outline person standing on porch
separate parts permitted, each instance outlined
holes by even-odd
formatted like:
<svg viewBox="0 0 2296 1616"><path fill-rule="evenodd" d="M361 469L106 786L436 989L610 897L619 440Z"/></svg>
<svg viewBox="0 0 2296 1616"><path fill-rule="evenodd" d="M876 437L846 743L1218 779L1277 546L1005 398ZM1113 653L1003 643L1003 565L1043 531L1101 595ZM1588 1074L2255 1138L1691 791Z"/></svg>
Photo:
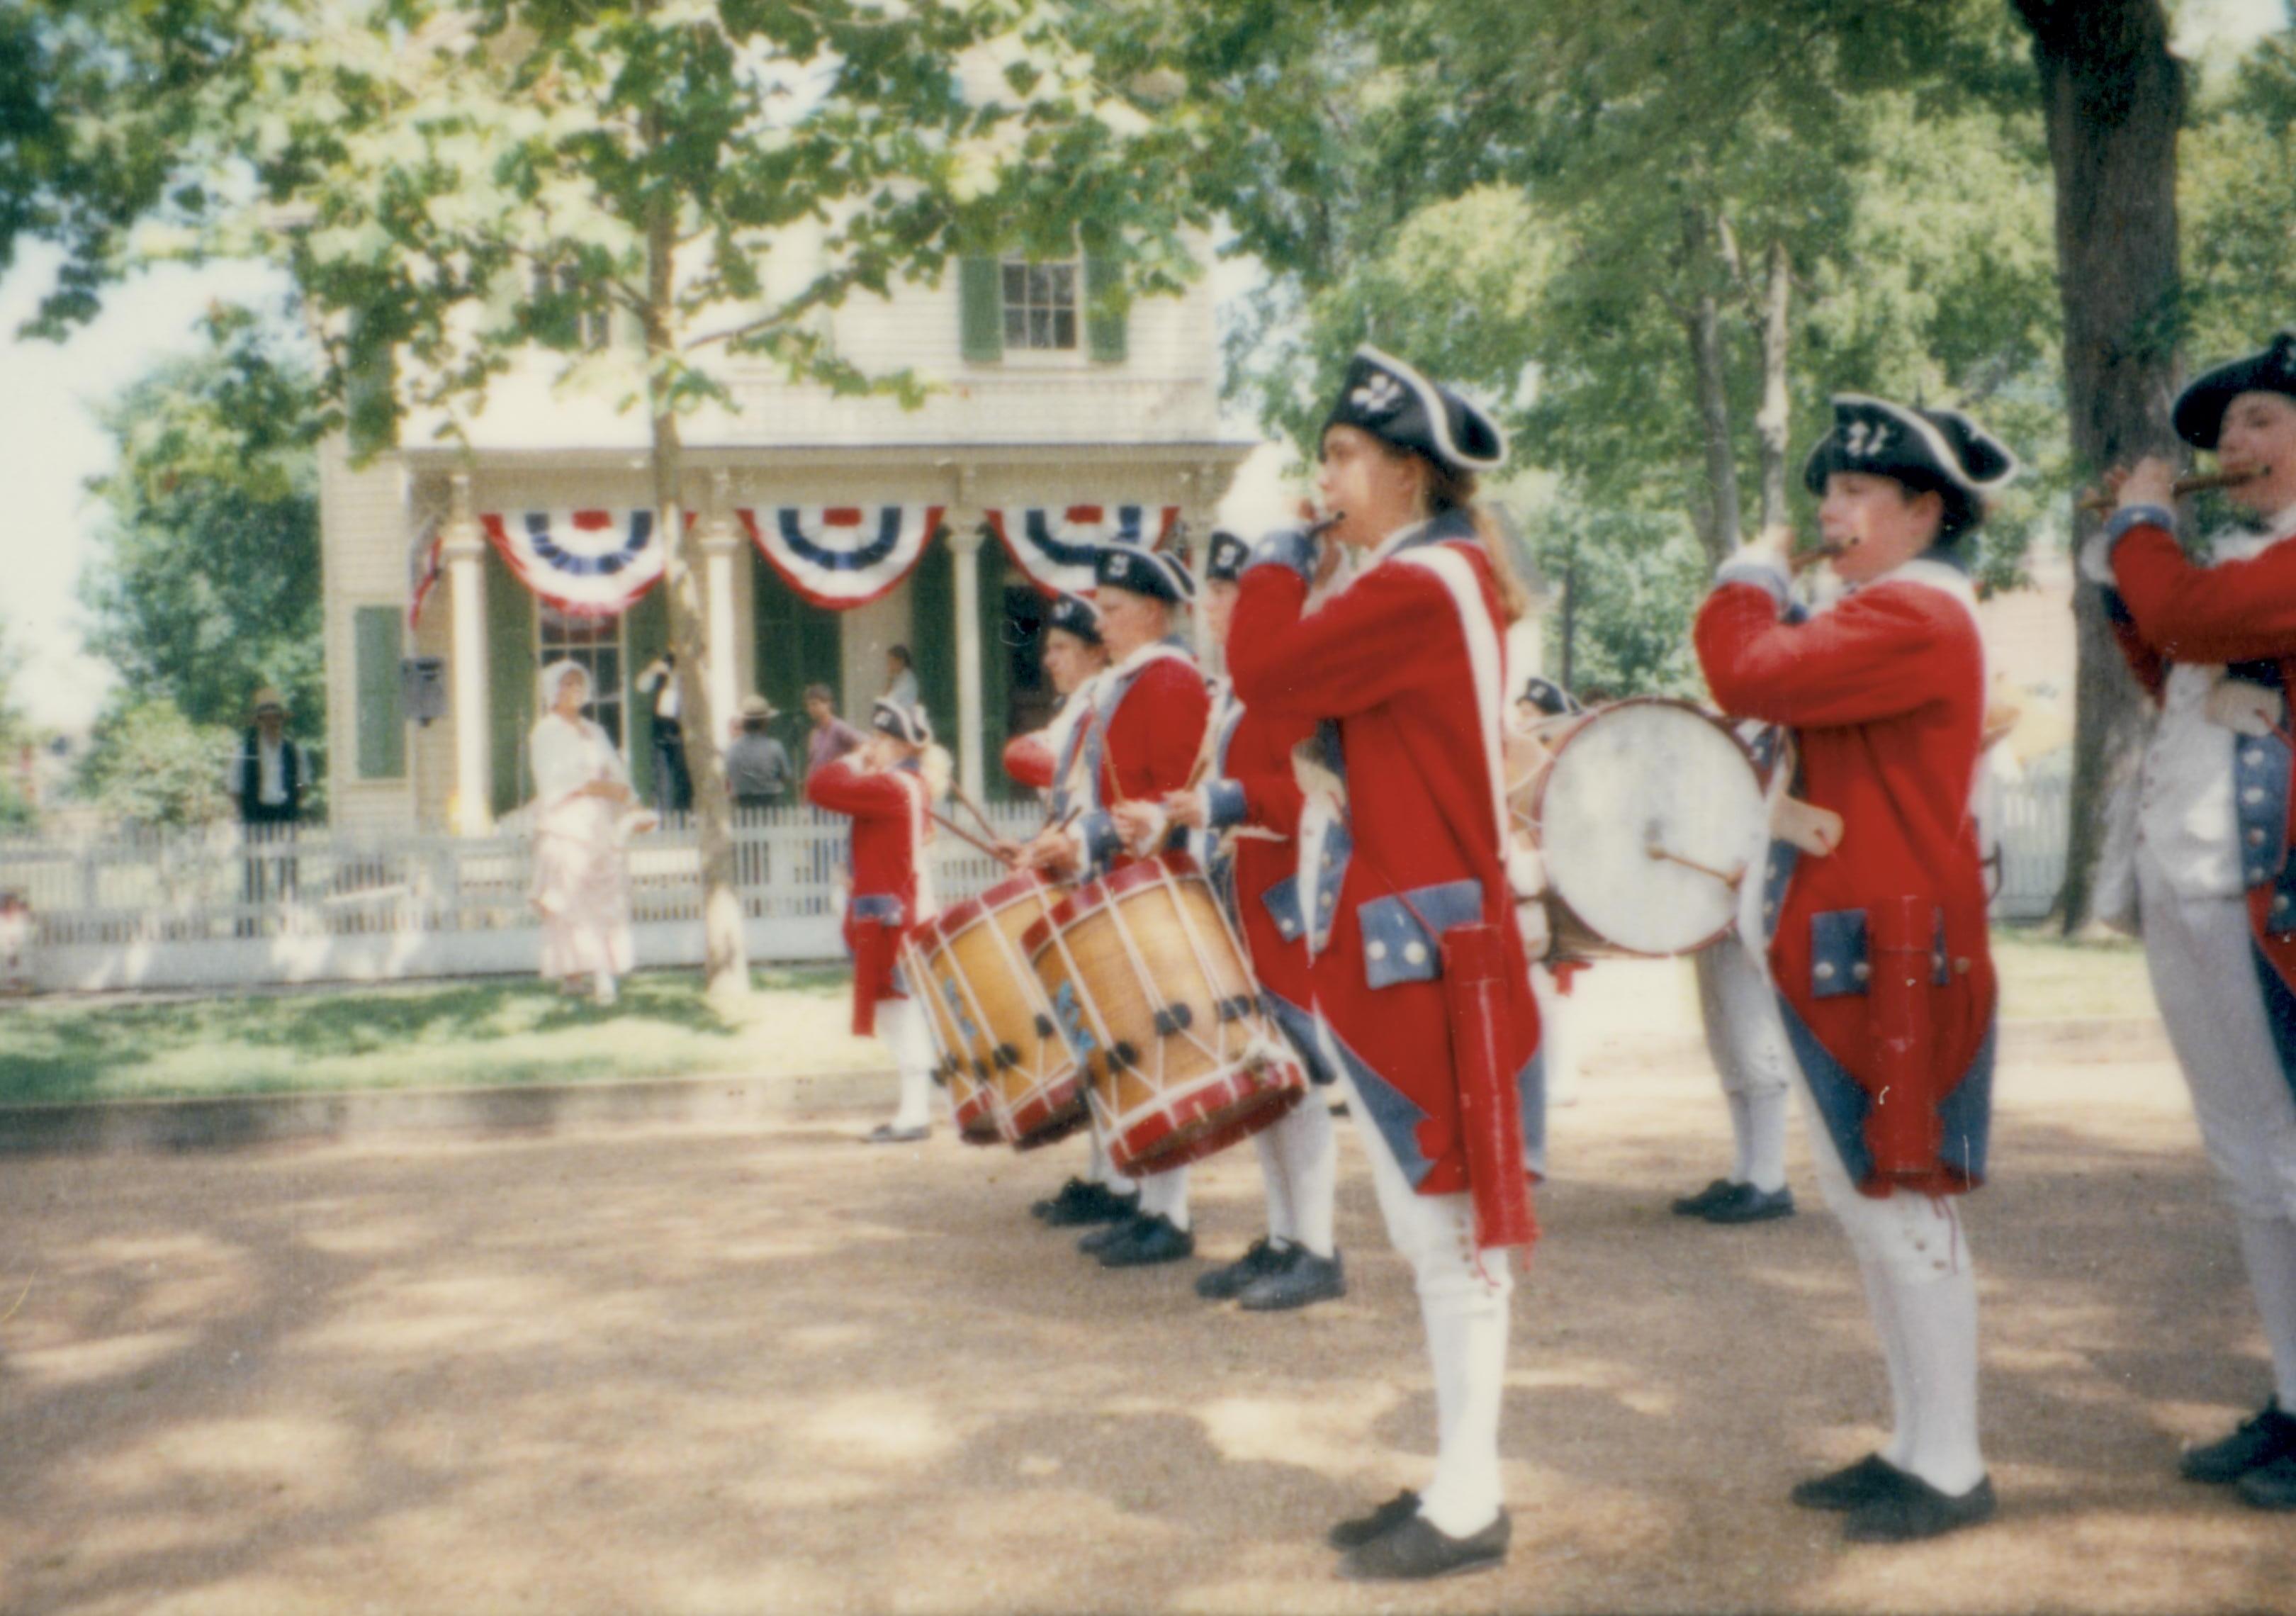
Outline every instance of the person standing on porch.
<svg viewBox="0 0 2296 1616"><path fill-rule="evenodd" d="M620 754L600 726L581 714L593 689L588 671L576 662L561 660L544 669L539 687L544 711L529 735L537 808L533 900L542 917L541 975L560 980L565 992L580 992L586 978L599 1005L612 1005L617 997L616 978L634 967L627 865L617 828L619 818L636 800Z"/></svg>
<svg viewBox="0 0 2296 1616"><path fill-rule="evenodd" d="M635 688L652 698L650 737L655 759L655 791L658 810L663 814L690 812L693 801L692 783L683 749L681 703L675 652L666 652L638 675Z"/></svg>

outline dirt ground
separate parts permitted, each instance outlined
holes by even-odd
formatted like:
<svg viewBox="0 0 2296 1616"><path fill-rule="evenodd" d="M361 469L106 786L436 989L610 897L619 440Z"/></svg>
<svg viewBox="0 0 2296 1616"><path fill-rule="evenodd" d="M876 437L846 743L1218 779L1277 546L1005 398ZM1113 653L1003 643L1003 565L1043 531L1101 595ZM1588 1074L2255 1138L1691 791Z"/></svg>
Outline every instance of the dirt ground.
<svg viewBox="0 0 2296 1616"><path fill-rule="evenodd" d="M1319 1538L1331 1522L1425 1477L1432 1402L1407 1275L1385 1246L1356 1140L1344 1129L1340 1231L1352 1294L1295 1316L1249 1317L1193 1298L1197 1262L1123 1275L1098 1270L1023 1211L1078 1164L1080 1145L1021 1157L955 1144L866 1151L851 1115L731 1129L406 1139L167 1158L113 1156L0 1161L0 1607L12 1612L513 1611L551 1612L2296 1611L2296 1522L2176 1480L2177 1450L2253 1410L2268 1382L2228 1218L2207 1175L2178 1080L2153 1042L2068 1027L2004 1070L1994 1184L1969 1209L1983 1293L1985 1431L2003 1513L1989 1526L1926 1546L1856 1548L1784 1497L1794 1480L1860 1455L1882 1437L1885 1390L1854 1267L1815 1195L1798 1131L1791 1163L1804 1216L1727 1231L1669 1217L1664 1203L1720 1169L1727 1131L1710 1075L1679 1041L1600 1040L1576 1105L1555 1113L1546 1238L1517 1296L1505 1444L1515 1550L1501 1572L1403 1590L1341 1584ZM1197 1172L1199 1249L1230 1256L1258 1230L1260 1190L1248 1151Z"/></svg>

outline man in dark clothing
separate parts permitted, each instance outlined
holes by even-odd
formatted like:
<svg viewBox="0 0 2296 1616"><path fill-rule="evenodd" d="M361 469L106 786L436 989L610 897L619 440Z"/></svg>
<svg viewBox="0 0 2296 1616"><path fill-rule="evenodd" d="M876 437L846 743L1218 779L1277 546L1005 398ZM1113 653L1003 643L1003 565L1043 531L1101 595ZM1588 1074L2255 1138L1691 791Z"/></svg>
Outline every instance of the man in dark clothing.
<svg viewBox="0 0 2296 1616"><path fill-rule="evenodd" d="M773 808L785 805L793 771L784 745L767 732L767 725L779 714L763 696L752 694L744 698L741 709L741 734L726 752L729 788L736 807L745 808Z"/></svg>

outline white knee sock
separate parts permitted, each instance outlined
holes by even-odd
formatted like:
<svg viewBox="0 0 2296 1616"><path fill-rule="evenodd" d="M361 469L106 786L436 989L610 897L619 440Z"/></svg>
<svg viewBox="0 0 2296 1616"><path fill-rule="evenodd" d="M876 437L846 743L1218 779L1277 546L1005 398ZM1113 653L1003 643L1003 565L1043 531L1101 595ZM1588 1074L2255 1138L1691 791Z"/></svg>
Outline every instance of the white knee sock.
<svg viewBox="0 0 2296 1616"><path fill-rule="evenodd" d="M2283 1411L2296 1412L2296 1223L2284 1218L2266 1219L2243 1216L2238 1224L2246 1267L2273 1360L2276 1395Z"/></svg>
<svg viewBox="0 0 2296 1616"><path fill-rule="evenodd" d="M1331 1258L1335 1251L1335 1202L1338 1141L1322 1091L1313 1089L1280 1123L1259 1136L1273 1136L1275 1151L1283 1157L1293 1238L1318 1258Z"/></svg>
<svg viewBox="0 0 2296 1616"><path fill-rule="evenodd" d="M1267 1237L1272 1245L1282 1246L1297 1242L1297 1229L1292 1214L1292 1198L1283 1158L1276 1136L1283 1123L1279 1123L1253 1135L1253 1143L1262 1172L1267 1221Z"/></svg>
<svg viewBox="0 0 2296 1616"><path fill-rule="evenodd" d="M1964 1259L1948 1272L1916 1284L1894 1277L1895 1300L1907 1349L1908 1377L1915 1407L1913 1448L1903 1467L1940 1491L1956 1497L1974 1488L1986 1473L1978 1435L1978 1366L1977 1296L1972 1267Z"/></svg>
<svg viewBox="0 0 2296 1616"><path fill-rule="evenodd" d="M1734 1156L1728 1179L1734 1185L1751 1182L1752 1127L1748 1096L1742 1093L1726 1091L1725 1096L1733 1133Z"/></svg>
<svg viewBox="0 0 2296 1616"><path fill-rule="evenodd" d="M1734 1125L1739 1125L1740 1181L1748 1182L1765 1194L1781 1190L1785 1185L1784 1155L1789 1093L1781 1088L1733 1096ZM1741 1106L1744 1119L1740 1124Z"/></svg>
<svg viewBox="0 0 2296 1616"><path fill-rule="evenodd" d="M930 1126L932 1057L928 1033L914 1005L906 998L887 998L877 1001L874 1010L876 1031L895 1062L899 1073L900 1098L891 1126L898 1129Z"/></svg>
<svg viewBox="0 0 2296 1616"><path fill-rule="evenodd" d="M1434 1281L1422 1289L1421 1302L1434 1373L1439 1444L1434 1475L1421 1495L1420 1513L1439 1530L1454 1538L1469 1536L1491 1523L1502 1504L1497 1430L1504 1397L1509 1315L1508 1293L1475 1280L1454 1274ZM1485 1252L1485 1265L1504 1275L1505 1252Z"/></svg>
<svg viewBox="0 0 2296 1616"><path fill-rule="evenodd" d="M1869 1302L1869 1309L1884 1358L1891 1406L1891 1433L1879 1453L1884 1460L1902 1470L1907 1467L1912 1455L1915 1422L1913 1412L1914 1390L1907 1369L1907 1347L1898 1316L1896 1293L1881 1265L1860 1254L1858 1265Z"/></svg>
<svg viewBox="0 0 2296 1616"><path fill-rule="evenodd" d="M1191 1227L1187 1194L1189 1169L1185 1166L1143 1177L1139 1181L1139 1214L1163 1216L1182 1232Z"/></svg>
<svg viewBox="0 0 2296 1616"><path fill-rule="evenodd" d="M1133 1194L1137 1188L1137 1182L1114 1170L1101 1130L1096 1121L1087 1125L1088 1148L1086 1181L1104 1185L1111 1193L1120 1195Z"/></svg>

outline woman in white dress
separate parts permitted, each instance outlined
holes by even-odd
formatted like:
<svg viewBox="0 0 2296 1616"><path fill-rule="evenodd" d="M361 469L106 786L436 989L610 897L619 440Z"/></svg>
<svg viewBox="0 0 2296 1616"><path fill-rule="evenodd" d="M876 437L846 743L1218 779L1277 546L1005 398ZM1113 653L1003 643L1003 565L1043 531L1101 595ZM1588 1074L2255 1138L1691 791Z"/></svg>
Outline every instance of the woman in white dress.
<svg viewBox="0 0 2296 1616"><path fill-rule="evenodd" d="M563 660L545 667L541 677L542 714L529 737L537 800L534 901L542 917L541 975L559 980L568 992L578 992L587 977L601 1005L615 1002L617 976L633 968L627 864L617 831L619 816L635 802L626 769L617 749L598 724L581 716L593 689L586 669Z"/></svg>

